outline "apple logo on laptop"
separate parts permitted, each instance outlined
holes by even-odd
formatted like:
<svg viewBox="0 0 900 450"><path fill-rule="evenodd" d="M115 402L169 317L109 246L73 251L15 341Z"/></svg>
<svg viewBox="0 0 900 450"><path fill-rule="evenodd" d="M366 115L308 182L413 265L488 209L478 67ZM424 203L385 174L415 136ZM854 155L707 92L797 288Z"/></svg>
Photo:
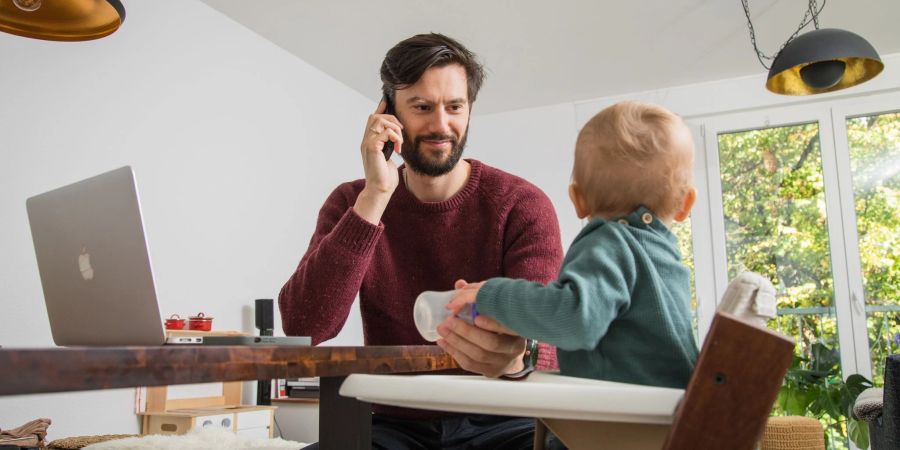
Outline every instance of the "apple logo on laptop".
<svg viewBox="0 0 900 450"><path fill-rule="evenodd" d="M90 255L87 251L86 246L83 246L81 253L78 259L78 263L80 272L84 280L92 280L94 276L94 271L91 265L90 259Z"/></svg>

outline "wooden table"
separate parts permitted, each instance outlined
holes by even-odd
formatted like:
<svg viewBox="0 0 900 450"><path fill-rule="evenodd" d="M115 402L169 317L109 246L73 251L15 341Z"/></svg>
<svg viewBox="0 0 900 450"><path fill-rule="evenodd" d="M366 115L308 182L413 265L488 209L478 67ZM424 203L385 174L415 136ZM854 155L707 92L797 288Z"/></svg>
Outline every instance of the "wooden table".
<svg viewBox="0 0 900 450"><path fill-rule="evenodd" d="M345 377L353 373L390 373L434 371L458 367L452 358L436 346L298 347L286 346L249 347L245 346L161 346L155 347L0 349L0 395L11 395L227 381L244 381L321 376L320 420L319 433L321 449L369 449L371 445L371 404L339 396L338 391Z"/></svg>

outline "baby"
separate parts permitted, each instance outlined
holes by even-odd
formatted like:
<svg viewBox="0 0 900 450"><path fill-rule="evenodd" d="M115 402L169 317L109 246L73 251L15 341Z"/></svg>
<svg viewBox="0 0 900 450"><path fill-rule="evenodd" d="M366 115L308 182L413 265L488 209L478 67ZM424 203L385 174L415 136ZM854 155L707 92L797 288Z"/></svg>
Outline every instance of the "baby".
<svg viewBox="0 0 900 450"><path fill-rule="evenodd" d="M633 102L621 102L602 110L583 127L577 139L570 197L579 218L591 218L568 249L558 279L546 286L523 280L496 278L477 283L457 282L457 293L446 307L455 313L474 302L478 314L491 317L516 334L555 345L562 375L677 388L686 387L698 354L692 326L690 272L683 263L676 236L670 230L671 223L687 219L697 195L692 183L694 150L691 133L680 117L659 106Z"/></svg>

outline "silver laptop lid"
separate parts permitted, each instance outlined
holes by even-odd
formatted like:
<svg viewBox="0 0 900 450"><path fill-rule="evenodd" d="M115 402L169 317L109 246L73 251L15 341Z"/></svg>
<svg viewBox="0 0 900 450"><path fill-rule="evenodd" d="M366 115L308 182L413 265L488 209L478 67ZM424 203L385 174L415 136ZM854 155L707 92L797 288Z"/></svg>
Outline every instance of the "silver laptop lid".
<svg viewBox="0 0 900 450"><path fill-rule="evenodd" d="M57 345L78 346L162 345L165 340L146 241L135 180L131 167L127 166L27 199L26 204L53 340Z"/></svg>

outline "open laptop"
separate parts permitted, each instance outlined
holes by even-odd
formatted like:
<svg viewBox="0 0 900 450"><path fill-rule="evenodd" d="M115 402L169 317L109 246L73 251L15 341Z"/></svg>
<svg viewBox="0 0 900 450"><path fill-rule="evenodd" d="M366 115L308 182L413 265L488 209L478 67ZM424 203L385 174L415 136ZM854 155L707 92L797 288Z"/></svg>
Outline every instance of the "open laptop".
<svg viewBox="0 0 900 450"><path fill-rule="evenodd" d="M159 308L135 179L131 167L127 166L26 199L26 204L51 331L55 344L63 346L163 345L167 342ZM310 345L310 337L234 336L204 336L202 342L193 341L189 343L208 345Z"/></svg>

